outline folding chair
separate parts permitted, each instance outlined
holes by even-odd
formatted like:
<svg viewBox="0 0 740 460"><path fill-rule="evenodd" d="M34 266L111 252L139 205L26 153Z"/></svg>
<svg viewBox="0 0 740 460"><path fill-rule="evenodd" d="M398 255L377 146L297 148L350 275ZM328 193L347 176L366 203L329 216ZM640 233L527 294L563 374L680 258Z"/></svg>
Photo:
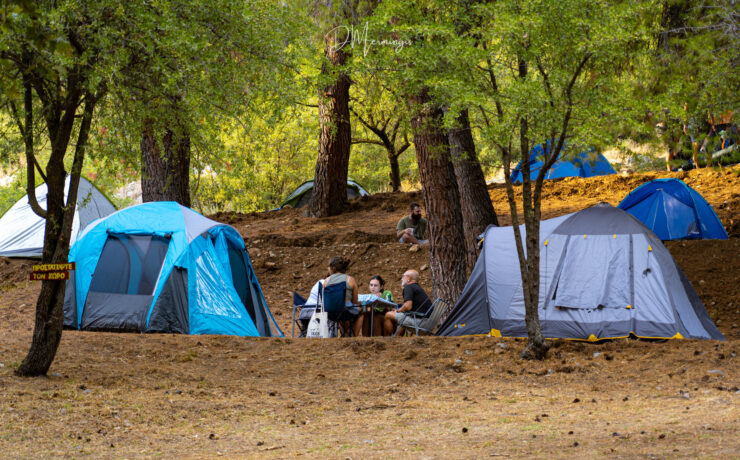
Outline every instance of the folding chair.
<svg viewBox="0 0 740 460"><path fill-rule="evenodd" d="M346 328L342 326L345 321L353 321L359 316L348 311L345 302L346 281L341 283L331 284L328 286L319 285L319 300L324 309L328 314L329 320L333 321L340 325L341 335L343 337L352 335L352 326Z"/></svg>
<svg viewBox="0 0 740 460"><path fill-rule="evenodd" d="M405 321L397 326L399 332L401 327L413 329L415 330L415 335L418 336L420 331L430 334L435 330L447 309L447 303L438 297L428 308L422 311L415 311L405 312L405 314L409 315L410 321Z"/></svg>
<svg viewBox="0 0 740 460"><path fill-rule="evenodd" d="M295 337L296 324L299 330L298 338L304 338L306 335L308 324L314 311L315 311L316 307L315 305L305 305L307 301L306 299L296 292L293 293L292 332L292 337ZM296 316L297 310L301 310L297 318Z"/></svg>

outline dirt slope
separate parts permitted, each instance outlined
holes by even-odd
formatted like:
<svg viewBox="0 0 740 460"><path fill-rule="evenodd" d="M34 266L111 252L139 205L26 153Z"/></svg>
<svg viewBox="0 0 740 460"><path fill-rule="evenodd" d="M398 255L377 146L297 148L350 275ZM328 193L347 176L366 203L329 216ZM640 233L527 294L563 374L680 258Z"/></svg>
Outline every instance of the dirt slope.
<svg viewBox="0 0 740 460"><path fill-rule="evenodd" d="M597 345L557 342L546 361L531 364L518 359L522 341L487 338L367 338L318 341L201 336L121 334L66 331L48 378L20 379L11 374L23 357L30 341L37 284L26 281L30 261L0 260L0 453L10 458L61 457L119 458L123 457L350 458L610 457L734 457L740 452L740 282L740 169L675 174L708 198L731 235L731 240L678 242L668 244L728 342L676 341L657 343L623 340ZM393 228L411 201L422 201L419 194L382 194L353 202L347 214L313 221L294 209L253 215L216 215L243 233L268 301L281 327L290 335L290 300L294 288L304 293L325 271L329 256L342 254L354 260L349 271L365 287L371 275L382 274L396 297L400 295L399 275L408 267L422 270L422 285L429 287L428 250L413 252L393 242ZM628 191L656 175L557 180L546 185L543 212L546 218L577 210L604 200L616 205ZM489 189L501 222L509 222L503 187Z"/></svg>

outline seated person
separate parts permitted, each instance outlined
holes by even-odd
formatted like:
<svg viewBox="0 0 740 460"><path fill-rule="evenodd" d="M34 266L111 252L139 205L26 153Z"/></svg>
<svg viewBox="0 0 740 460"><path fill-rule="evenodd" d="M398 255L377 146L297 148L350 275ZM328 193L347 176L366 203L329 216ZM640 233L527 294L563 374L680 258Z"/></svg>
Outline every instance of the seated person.
<svg viewBox="0 0 740 460"><path fill-rule="evenodd" d="M345 305L355 310L349 310L354 314L359 313L358 300L358 286L356 281L353 277L349 276L345 273L350 261L340 256L335 256L330 259L328 270L329 276L321 282L325 287L344 282L346 283L345 296ZM359 315L353 325L353 331L355 336L361 335L363 320L363 315Z"/></svg>
<svg viewBox="0 0 740 460"><path fill-rule="evenodd" d="M390 302L394 302L393 296L390 290L384 289L385 283L381 276L378 275L371 278L369 284L369 289L370 293L382 299ZM373 319L373 333L377 335L383 335L383 320L384 316L383 313L386 309L381 306L379 307L375 306L375 315L372 315ZM365 327L364 334L370 336L370 325L368 321ZM365 314L369 316L369 312Z"/></svg>
<svg viewBox="0 0 740 460"><path fill-rule="evenodd" d="M370 293L390 302L394 302L393 296L390 290L384 289L385 283L382 277L378 275L371 277L369 284L369 289Z"/></svg>
<svg viewBox="0 0 740 460"><path fill-rule="evenodd" d="M414 244L428 244L428 239L427 234L428 220L422 217L421 208L418 203L411 203L410 208L410 214L402 218L397 225L397 237L401 243Z"/></svg>
<svg viewBox="0 0 740 460"><path fill-rule="evenodd" d="M424 311L431 306L431 301L423 289L418 285L419 273L415 270L407 270L402 277L403 295L404 302L398 310L386 313L384 320L384 329L385 335L392 335L397 323L400 327L399 334L401 336L406 329L402 326L410 324L413 320L411 316L405 313L411 311Z"/></svg>

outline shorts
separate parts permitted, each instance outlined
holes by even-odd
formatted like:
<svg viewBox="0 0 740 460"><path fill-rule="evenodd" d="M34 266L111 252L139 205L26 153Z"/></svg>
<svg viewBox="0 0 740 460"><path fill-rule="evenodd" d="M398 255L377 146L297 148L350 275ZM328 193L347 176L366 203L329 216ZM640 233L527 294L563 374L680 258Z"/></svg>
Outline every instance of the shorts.
<svg viewBox="0 0 740 460"><path fill-rule="evenodd" d="M419 244L426 244L430 241L427 239L425 240L418 240ZM399 243L405 243L401 237L399 240Z"/></svg>
<svg viewBox="0 0 740 460"><path fill-rule="evenodd" d="M419 325L420 320L416 319L411 315L404 312L396 312L396 321L399 326L410 327L414 327Z"/></svg>

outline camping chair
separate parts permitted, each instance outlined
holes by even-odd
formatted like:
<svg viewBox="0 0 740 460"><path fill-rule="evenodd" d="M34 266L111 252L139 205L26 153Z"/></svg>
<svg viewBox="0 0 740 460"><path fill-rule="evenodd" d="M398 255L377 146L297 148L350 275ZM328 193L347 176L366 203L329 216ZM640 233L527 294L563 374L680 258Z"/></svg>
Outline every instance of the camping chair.
<svg viewBox="0 0 740 460"><path fill-rule="evenodd" d="M352 322L359 316L356 314L352 314L347 308L345 301L346 282L331 284L329 286L319 285L319 303L328 314L329 320L335 322L340 325L341 337L351 336L353 330L351 324L348 328L343 327L343 323L347 321Z"/></svg>
<svg viewBox="0 0 740 460"><path fill-rule="evenodd" d="M305 338L307 332L307 328L312 315L316 308L316 305L305 305L307 301L306 299L296 292L293 293L292 333L292 337L295 337L296 324L299 330L298 338ZM301 310L297 318L296 316L297 310Z"/></svg>
<svg viewBox="0 0 740 460"><path fill-rule="evenodd" d="M402 324L398 324L398 328L395 334L398 334L402 327L413 329L415 330L415 335L418 336L420 330L431 335L441 320L443 315L447 310L447 303L438 297L428 308L422 311L415 311L405 312L405 314L409 315L411 320Z"/></svg>

